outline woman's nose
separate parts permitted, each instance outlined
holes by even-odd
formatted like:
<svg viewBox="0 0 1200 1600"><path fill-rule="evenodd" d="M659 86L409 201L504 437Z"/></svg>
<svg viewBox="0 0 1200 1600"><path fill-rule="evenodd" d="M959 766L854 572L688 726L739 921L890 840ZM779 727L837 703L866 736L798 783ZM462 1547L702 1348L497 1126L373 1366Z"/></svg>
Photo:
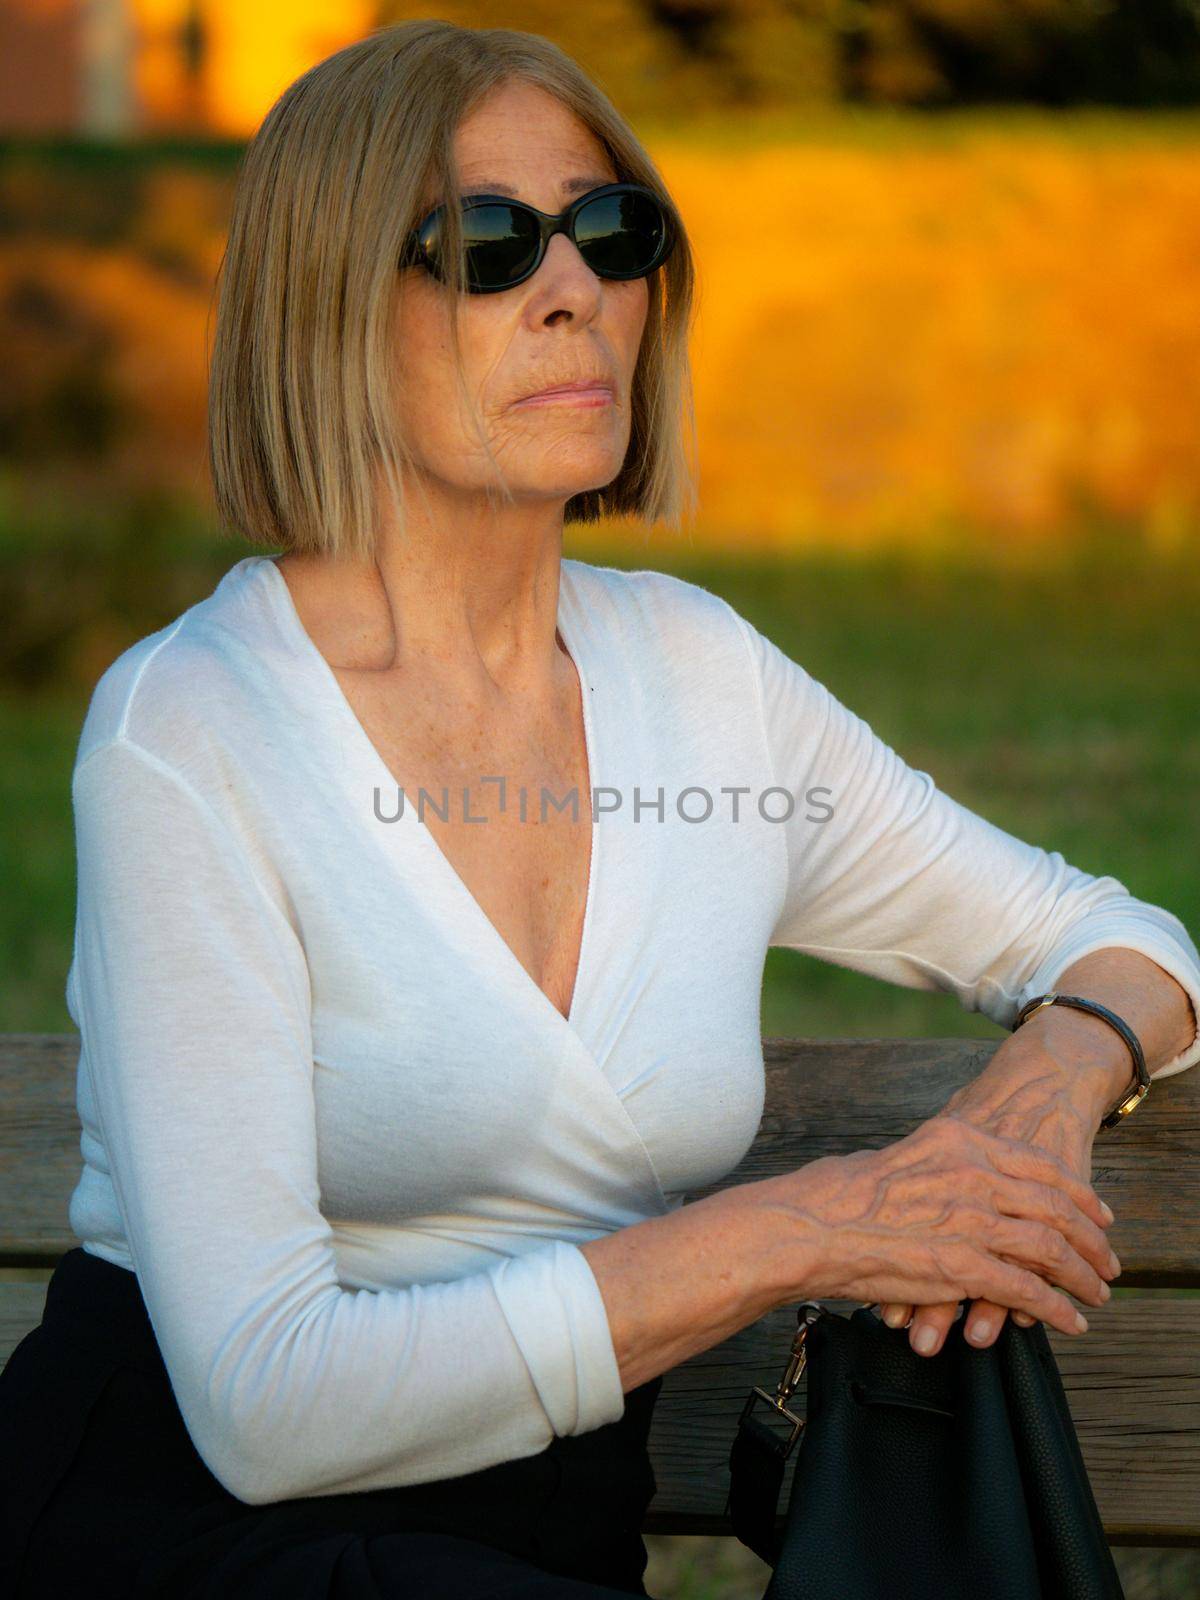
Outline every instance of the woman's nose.
<svg viewBox="0 0 1200 1600"><path fill-rule="evenodd" d="M556 272L570 265L581 278L595 282L597 278L568 234L558 233L549 240L543 260L539 266L538 273L543 272L548 266Z"/></svg>

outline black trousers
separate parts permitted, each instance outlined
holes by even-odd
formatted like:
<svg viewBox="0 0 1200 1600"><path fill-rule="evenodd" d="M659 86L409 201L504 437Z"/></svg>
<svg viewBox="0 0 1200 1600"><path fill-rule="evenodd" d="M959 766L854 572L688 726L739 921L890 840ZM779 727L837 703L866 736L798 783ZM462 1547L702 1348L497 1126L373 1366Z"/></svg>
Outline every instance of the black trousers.
<svg viewBox="0 0 1200 1600"><path fill-rule="evenodd" d="M16 1600L344 1600L551 1600L595 1600L622 1594L645 1595L646 1549L639 1529L657 1486L646 1445L661 1376L627 1393L624 1417L584 1435L554 1438L544 1452L456 1477L397 1488L248 1505L225 1491L195 1450L177 1405L135 1274L76 1248L61 1258L50 1281L43 1321L19 1343L0 1376L0 1594Z"/></svg>

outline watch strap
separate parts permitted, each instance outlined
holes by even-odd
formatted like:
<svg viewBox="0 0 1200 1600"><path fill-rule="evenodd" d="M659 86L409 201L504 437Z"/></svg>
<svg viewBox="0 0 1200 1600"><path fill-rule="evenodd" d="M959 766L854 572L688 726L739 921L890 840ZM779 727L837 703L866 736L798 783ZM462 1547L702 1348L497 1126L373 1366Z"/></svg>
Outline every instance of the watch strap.
<svg viewBox="0 0 1200 1600"><path fill-rule="evenodd" d="M1009 1031L1013 1032L1043 1007L1055 1004L1063 1005L1091 1013L1103 1019L1121 1035L1132 1055L1135 1071L1131 1085L1124 1095L1101 1119L1100 1129L1112 1128L1139 1104L1149 1090L1151 1081L1140 1042L1134 1032L1123 1019L1097 1001L1053 991L1031 999L1019 1011Z"/></svg>

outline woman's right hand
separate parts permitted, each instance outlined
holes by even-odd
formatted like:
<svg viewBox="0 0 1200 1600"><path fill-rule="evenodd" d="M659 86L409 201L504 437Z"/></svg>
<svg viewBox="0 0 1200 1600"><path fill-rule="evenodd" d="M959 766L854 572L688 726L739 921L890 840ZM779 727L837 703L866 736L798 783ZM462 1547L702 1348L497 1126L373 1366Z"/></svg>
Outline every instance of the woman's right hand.
<svg viewBox="0 0 1200 1600"><path fill-rule="evenodd" d="M978 1299L1023 1312L1065 1333L1082 1333L1075 1305L1055 1284L1091 1305L1104 1305L1110 1248L1104 1231L1083 1208L1097 1209L1095 1193L1055 1157L1037 1147L948 1118L932 1118L904 1138L880 1149L822 1158L764 1184L799 1232L792 1236L798 1277L779 1303L814 1297L915 1305ZM780 1271L788 1272L788 1228L781 1234ZM814 1248L795 1249L806 1232Z"/></svg>

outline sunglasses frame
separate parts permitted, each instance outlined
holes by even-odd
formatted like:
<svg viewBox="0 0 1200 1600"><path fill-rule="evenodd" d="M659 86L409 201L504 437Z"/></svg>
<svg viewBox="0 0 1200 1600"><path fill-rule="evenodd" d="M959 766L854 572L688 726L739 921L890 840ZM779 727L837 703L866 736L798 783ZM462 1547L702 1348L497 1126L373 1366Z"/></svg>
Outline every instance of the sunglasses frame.
<svg viewBox="0 0 1200 1600"><path fill-rule="evenodd" d="M470 293L495 293L516 287L532 276L542 264L550 240L556 233L566 233L579 248L574 236L575 220L582 209L598 199L614 194L634 193L650 199L658 209L664 224L659 245L649 265L634 272L601 272L592 267L600 278L628 281L647 276L666 260L675 244L675 232L670 212L658 194L646 186L631 182L616 182L595 188L581 195L557 215L545 213L510 196L481 193L463 197L459 205L463 214L482 205L502 204L534 216L539 230L538 247L532 265L518 276L501 284L481 286L468 283L467 288ZM422 235L447 208L444 202L429 212L409 234L400 262L400 266L414 265L423 266L442 282L448 281L430 259Z"/></svg>

